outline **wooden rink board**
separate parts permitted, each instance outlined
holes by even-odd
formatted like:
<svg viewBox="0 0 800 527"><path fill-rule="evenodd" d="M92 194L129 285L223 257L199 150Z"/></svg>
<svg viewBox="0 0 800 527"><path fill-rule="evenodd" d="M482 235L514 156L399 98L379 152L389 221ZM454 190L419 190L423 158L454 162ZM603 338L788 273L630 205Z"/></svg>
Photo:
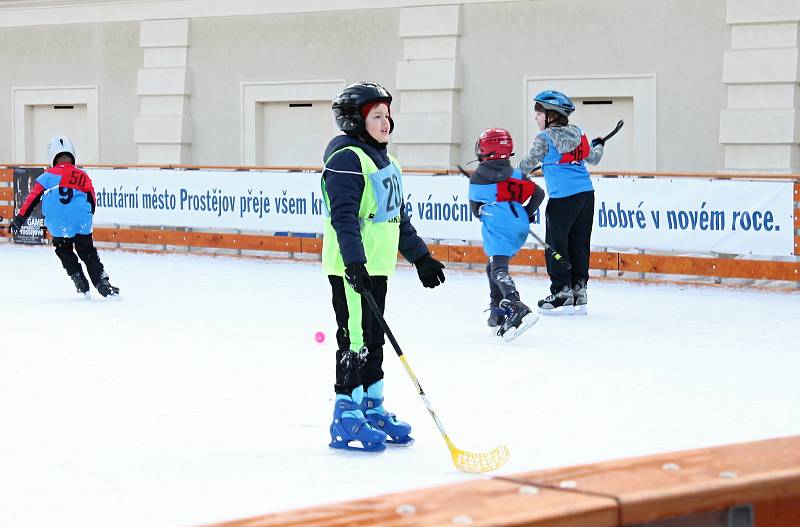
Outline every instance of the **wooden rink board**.
<svg viewBox="0 0 800 527"><path fill-rule="evenodd" d="M634 273L653 273L657 274L789 281L800 282L800 261L788 262L764 260L733 259L606 252L592 252L590 256L590 269ZM146 229L98 227L94 229L94 241L124 244L223 249L291 253L321 254L322 239L301 237ZM481 246L430 244L429 249L433 256L444 262L485 265L487 258ZM524 248L511 261L512 265L536 267L546 267L544 250ZM13 213L12 207L0 205L0 216L10 218ZM800 235L796 240L800 247ZM1 238L5 230L0 230Z"/></svg>
<svg viewBox="0 0 800 527"><path fill-rule="evenodd" d="M610 462L601 464L520 474L511 478L518 483L558 487L563 481L574 481L576 490L613 495L620 499L622 525L634 525L687 514L721 509L743 504L779 500L795 500L800 514L800 436L788 437Z"/></svg>
<svg viewBox="0 0 800 527"><path fill-rule="evenodd" d="M764 260L726 259L716 258L603 252L591 252L591 269L636 273L654 273L659 274L792 281L800 281L800 262L783 262ZM262 251L275 252L321 254L322 239L301 237L178 231L174 230L139 229L97 227L94 231L95 241L135 244ZM481 246L430 244L429 248L433 256L444 262L485 265L487 258ZM512 265L546 267L544 250L524 248L511 261Z"/></svg>
<svg viewBox="0 0 800 527"><path fill-rule="evenodd" d="M465 525L519 527L609 527L630 526L749 504L754 506L755 527L800 527L800 436L773 439L506 476L422 489L215 524L207 527L350 527L383 526L388 527Z"/></svg>
<svg viewBox="0 0 800 527"><path fill-rule="evenodd" d="M794 254L800 256L800 183L794 183L794 202L795 206L794 215L794 227L795 231L794 246Z"/></svg>
<svg viewBox="0 0 800 527"><path fill-rule="evenodd" d="M136 244L145 244L211 248L290 252L302 252L302 238L279 236L244 235L202 232L190 232L167 230L124 229L96 228L93 236L96 241Z"/></svg>
<svg viewBox="0 0 800 527"><path fill-rule="evenodd" d="M3 226L8 225L8 223L13 217L15 212L14 205L13 182L13 169L9 168L0 168L0 215L3 219L0 223L0 238L9 238L8 231Z"/></svg>
<svg viewBox="0 0 800 527"><path fill-rule="evenodd" d="M633 272L716 277L800 281L800 262L784 262L755 260L679 257L642 254L633 254L619 253L619 259L618 270L624 272Z"/></svg>
<svg viewBox="0 0 800 527"><path fill-rule="evenodd" d="M647 273L663 275L674 275L800 282L800 261L791 262L764 260L734 259L606 252L592 252L590 256L590 269L631 273ZM124 244L242 250L287 253L321 254L322 239L301 237L146 229L136 229L99 227L94 229L94 241ZM485 265L487 258L481 246L430 244L429 249L433 256L444 262ZM544 251L524 248L511 261L512 265L546 268ZM0 205L0 213L6 224L13 215L13 207ZM8 237L8 231L0 228L0 238ZM800 247L800 236L796 236L796 247Z"/></svg>
<svg viewBox="0 0 800 527"><path fill-rule="evenodd" d="M488 479L422 489L270 515L254 518L217 524L212 527L359 527L370 526L393 527L428 527L462 525L481 526L614 527L618 524L615 500L609 498L581 495L531 487L507 481Z"/></svg>

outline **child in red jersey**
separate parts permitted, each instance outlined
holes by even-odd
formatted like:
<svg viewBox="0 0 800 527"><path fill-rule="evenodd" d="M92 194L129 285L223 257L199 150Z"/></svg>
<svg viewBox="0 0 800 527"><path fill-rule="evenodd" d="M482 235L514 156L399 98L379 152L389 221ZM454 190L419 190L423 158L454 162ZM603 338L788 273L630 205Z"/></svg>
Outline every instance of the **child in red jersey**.
<svg viewBox="0 0 800 527"><path fill-rule="evenodd" d="M85 263L91 281L103 297L118 295L119 289L111 285L93 243L92 226L96 203L94 188L88 174L75 166L75 147L66 136L54 136L48 146L48 159L53 165L37 178L35 185L10 225L12 232L17 233L33 210L41 200L45 224L53 237L53 245L62 265L72 280L78 292L88 296L89 285L78 258Z"/></svg>

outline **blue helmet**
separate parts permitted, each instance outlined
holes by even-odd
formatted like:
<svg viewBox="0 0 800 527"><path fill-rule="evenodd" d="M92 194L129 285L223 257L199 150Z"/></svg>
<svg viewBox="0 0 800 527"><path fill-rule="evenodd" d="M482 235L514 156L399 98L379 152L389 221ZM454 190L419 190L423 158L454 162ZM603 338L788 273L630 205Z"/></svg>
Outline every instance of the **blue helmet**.
<svg viewBox="0 0 800 527"><path fill-rule="evenodd" d="M534 101L542 105L545 109L554 111L566 117L567 117L575 110L575 106L568 96L558 91L552 90L545 90L535 96Z"/></svg>

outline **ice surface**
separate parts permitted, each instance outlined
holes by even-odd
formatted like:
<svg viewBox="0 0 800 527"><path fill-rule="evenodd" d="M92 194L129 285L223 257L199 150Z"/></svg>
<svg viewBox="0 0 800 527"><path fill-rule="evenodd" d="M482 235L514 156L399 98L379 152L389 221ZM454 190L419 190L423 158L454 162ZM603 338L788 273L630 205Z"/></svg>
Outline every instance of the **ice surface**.
<svg viewBox="0 0 800 527"><path fill-rule="evenodd" d="M388 343L385 351L386 407L413 425L416 443L409 449L391 448L381 455L340 454L327 449L334 383L335 329L328 284L319 265L201 256L136 254L101 250L101 257L123 300L81 299L50 249L0 245L4 279L0 292L0 526L187 526L482 477L458 473L430 416ZM500 341L485 325L488 286L481 272L448 272L446 284L434 290L422 288L413 269L403 268L390 280L386 317L450 437L461 450L487 451L504 442L511 448L511 459L498 475L800 433L800 295L749 290L645 285L595 280L589 284L589 317L545 318L511 344ZM517 276L523 299L531 304L548 293L544 277ZM325 343L315 342L316 331L325 331Z"/></svg>

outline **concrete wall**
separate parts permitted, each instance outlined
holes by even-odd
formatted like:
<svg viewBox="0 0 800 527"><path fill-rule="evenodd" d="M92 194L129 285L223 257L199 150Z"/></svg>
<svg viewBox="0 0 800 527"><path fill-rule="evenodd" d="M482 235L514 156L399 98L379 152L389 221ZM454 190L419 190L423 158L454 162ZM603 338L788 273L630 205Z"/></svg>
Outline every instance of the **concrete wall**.
<svg viewBox="0 0 800 527"><path fill-rule="evenodd" d="M725 2L685 0L606 0L600 4L591 0L547 0L538 2L510 2L501 5L463 5L463 34L461 38L461 53L464 63L462 102L463 134L462 159L470 156L475 137L487 126L507 126L519 145L524 136L525 112L532 112L532 104L524 99L524 77L546 75L559 76L656 73L657 81L657 169L665 171L700 171L721 169L724 151L718 140L720 110L725 107L727 94L722 78L722 56L730 41L730 31L725 21ZM577 110L572 120L580 126L580 114ZM525 151L517 145L517 156Z"/></svg>
<svg viewBox="0 0 800 527"><path fill-rule="evenodd" d="M274 81L310 81L324 79L343 79L350 83L360 80L377 80L394 94L396 64L402 54L402 44L397 35L399 10L395 9L201 18L191 20L191 39L189 62L193 77L192 116L194 123L192 157L195 164L240 164L241 140L240 102L242 82ZM331 99L337 93L329 93Z"/></svg>
<svg viewBox="0 0 800 527"><path fill-rule="evenodd" d="M132 163L137 161L136 148L133 142L133 126L138 104L136 93L136 74L142 58L139 46L139 22L116 22L110 23L0 28L0 161L7 162L12 160L11 122L12 118L12 88L54 86L84 86L93 85L98 86L99 162ZM37 145L44 151L46 145Z"/></svg>
<svg viewBox="0 0 800 527"><path fill-rule="evenodd" d="M727 108L728 92L723 80L723 62L732 41L730 21L726 20L726 0L604 0L452 1L453 10L442 2L383 0L362 5L357 1L305 2L307 13L288 3L257 4L232 0L229 15L215 3L159 2L155 17L187 19L189 31L185 43L187 87L173 99L187 103L174 107L186 145L178 153L196 164L240 164L243 160L242 83L335 80L348 83L363 79L379 80L396 96L393 114L403 114L402 99L423 106L429 100L444 108L431 125L453 129L441 159L465 162L472 158L474 139L487 126L506 126L516 138L518 156L525 152L526 124L532 110L526 87L531 78L549 77L557 90L560 78L645 75L654 80L653 117L636 121L634 133L652 138L652 170L713 171L725 168L725 148L720 140L720 118ZM0 161L11 161L12 86L98 86L100 162L135 163L142 157L141 143L149 143L147 124L154 106L137 90L137 75L167 57L149 49L140 34L149 17L134 4L116 11L101 1L91 13L102 18L127 21L37 26L35 20L55 20L51 9L39 9L36 2L18 2L15 10L0 5L0 124ZM455 70L445 93L435 86L414 87L414 68L408 67L428 43L437 46ZM417 40L407 33L420 29L414 18L430 3L439 19ZM58 11L67 23L86 14L84 4L64 1ZM406 134L401 141L411 144L407 152L424 152L426 138L417 143ZM419 105L405 119L419 128ZM405 165L427 164L402 157ZM134 135L136 122L139 126L138 150ZM441 16L459 17L452 25ZM572 119L580 126L580 111Z"/></svg>

